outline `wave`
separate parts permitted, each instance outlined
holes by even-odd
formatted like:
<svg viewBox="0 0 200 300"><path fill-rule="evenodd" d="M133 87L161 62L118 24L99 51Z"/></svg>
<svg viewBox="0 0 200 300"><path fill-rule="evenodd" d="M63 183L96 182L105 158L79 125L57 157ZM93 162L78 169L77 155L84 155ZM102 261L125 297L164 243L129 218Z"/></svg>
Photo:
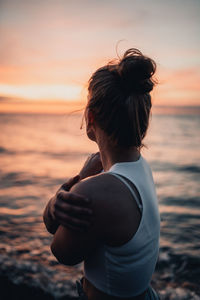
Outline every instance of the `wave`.
<svg viewBox="0 0 200 300"><path fill-rule="evenodd" d="M85 156L86 157L91 154L91 153L84 151L71 151L73 150L67 151L60 151L58 152L48 151L28 150L19 150L7 149L4 147L0 147L0 155L6 155L4 154L13 155L39 155L52 158L55 159L59 159L76 158ZM188 173L199 174L200 172L200 166L198 165L190 164L182 165L178 165L171 163L158 161L152 160L154 161L149 161L153 171L158 172L163 171L165 172L170 171Z"/></svg>
<svg viewBox="0 0 200 300"><path fill-rule="evenodd" d="M38 256L41 250L34 250L22 249L20 248L10 256L5 253L0 254L0 259L1 265L0 274L1 284L0 282L1 291L1 295L9 295L9 299L15 299L13 292L14 290L16 296L20 296L23 298L35 299L36 294L38 299L56 299L61 300L66 299L75 299L76 294L75 281L77 278L81 276L81 265L70 269L58 264L58 262L47 253L44 260L42 260L41 256ZM184 255L176 255L167 247L161 248L159 258L153 278L151 283L160 296L161 300L167 300L172 299L181 300L185 299L190 300L200 300L200 293L198 279L199 279L200 259ZM9 285L12 289L6 290ZM15 255L19 258L17 260ZM28 296L31 291L30 297Z"/></svg>
<svg viewBox="0 0 200 300"><path fill-rule="evenodd" d="M174 253L173 249L169 247L161 247L160 249L159 258L157 263L156 268L154 279L159 287L159 282L163 282L166 287L162 290L160 292L161 299L200 299L199 294L200 296L199 280L200 260L199 256L195 255L187 254L183 252L182 255Z"/></svg>
<svg viewBox="0 0 200 300"><path fill-rule="evenodd" d="M0 148L0 153L3 153L7 150L5 148L1 147Z"/></svg>
<svg viewBox="0 0 200 300"><path fill-rule="evenodd" d="M192 165L185 165L187 166L182 166L177 168L177 171L183 172L194 173L200 173L200 166Z"/></svg>
<svg viewBox="0 0 200 300"><path fill-rule="evenodd" d="M190 207L195 207L200 208L200 198L198 197L189 197L185 196L184 198L178 197L167 197L163 199L161 199L161 203L166 205L169 206L173 206Z"/></svg>
<svg viewBox="0 0 200 300"><path fill-rule="evenodd" d="M54 158L59 158L74 157L78 157L87 156L91 154L92 153L81 151L82 152L76 151L69 151L61 152L46 151L26 150L13 150L7 149L3 147L0 147L0 155L6 154L11 155L42 155Z"/></svg>
<svg viewBox="0 0 200 300"><path fill-rule="evenodd" d="M17 186L36 186L37 188L46 187L46 188L63 184L63 182L66 182L67 177L59 177L53 178L55 177L41 176L37 176L30 173L18 172L10 172L6 173L0 172L0 187L1 189L10 188Z"/></svg>
<svg viewBox="0 0 200 300"><path fill-rule="evenodd" d="M11 150L4 148L6 147L1 147L0 145L0 155L3 154L7 153L5 154L12 154L10 155L15 154L15 151L11 151Z"/></svg>
<svg viewBox="0 0 200 300"><path fill-rule="evenodd" d="M178 165L166 162L154 161L156 160L149 162L151 166L153 171L157 172L158 171L173 171L178 172L195 173L200 173L200 167L197 163L197 165L192 164Z"/></svg>
<svg viewBox="0 0 200 300"><path fill-rule="evenodd" d="M2 189L10 187L19 186L23 186L36 184L36 179L35 181L33 177L31 174L29 175L26 174L21 172L11 172L7 173L0 173L0 180L1 178L0 184L0 188Z"/></svg>
<svg viewBox="0 0 200 300"><path fill-rule="evenodd" d="M70 280L66 274L67 272L62 271L55 268L55 264L52 267L50 264L46 265L42 262L40 262L38 257L34 261L34 255L32 260L17 259L14 257L10 257L4 254L5 255L0 254L0 261L1 265L0 272L0 280L1 296L5 294L5 298L0 299L14 299L19 298L24 299L28 298L29 299L67 299L65 300L75 299L76 294L75 281L75 276ZM6 290L2 283L9 286L16 292L15 296L11 290ZM75 275L80 276L80 271L77 270ZM28 255L31 255L30 251ZM58 276L58 270L60 271ZM58 282L58 278L59 277L59 285ZM57 262L54 263L59 264ZM22 297L18 296L21 295Z"/></svg>

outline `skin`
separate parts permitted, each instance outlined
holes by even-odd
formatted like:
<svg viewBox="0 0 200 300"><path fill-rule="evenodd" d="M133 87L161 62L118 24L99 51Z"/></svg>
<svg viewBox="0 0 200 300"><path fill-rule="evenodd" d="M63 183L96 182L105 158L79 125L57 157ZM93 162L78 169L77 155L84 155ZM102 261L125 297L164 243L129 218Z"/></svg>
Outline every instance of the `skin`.
<svg viewBox="0 0 200 300"><path fill-rule="evenodd" d="M91 199L91 207L93 211L93 222L91 227L85 232L72 231L69 227L59 225L54 235L51 247L52 252L60 263L71 266L79 263L83 261L92 254L95 249L102 243L112 246L119 246L129 241L135 234L140 223L141 215L135 200L126 186L117 178L110 174L102 173L80 181L71 187L70 191L75 194ZM103 168L106 172L112 165L119 162L135 161L139 159L140 153L135 147L126 148L120 148L113 144L105 133L98 126L95 121L94 116L89 111L86 118L87 132L88 137L97 143L99 148ZM89 282L85 281L83 286L89 300L98 299L108 300L120 299L105 294L98 290ZM144 292L143 294L129 299L142 300L146 297ZM131 185L138 195L138 193L133 184Z"/></svg>
<svg viewBox="0 0 200 300"><path fill-rule="evenodd" d="M80 172L79 175L71 178L59 188L55 195L51 198L46 207L44 211L43 218L44 222L49 233L54 234L60 224L72 230L81 232L85 230L91 226L91 219L93 212L91 208L91 203L90 198L85 197L81 195L71 192L69 192L73 185L82 180L88 177L92 176L101 172L103 168L99 152L89 155Z"/></svg>

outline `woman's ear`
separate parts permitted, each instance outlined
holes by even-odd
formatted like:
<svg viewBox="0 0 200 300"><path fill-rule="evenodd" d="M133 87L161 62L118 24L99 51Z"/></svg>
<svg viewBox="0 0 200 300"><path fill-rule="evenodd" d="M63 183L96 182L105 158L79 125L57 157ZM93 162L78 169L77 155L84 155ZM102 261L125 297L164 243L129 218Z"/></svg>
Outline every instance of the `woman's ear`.
<svg viewBox="0 0 200 300"><path fill-rule="evenodd" d="M86 118L86 132L89 139L93 141L96 141L95 128L94 114L93 113L91 110L88 110Z"/></svg>

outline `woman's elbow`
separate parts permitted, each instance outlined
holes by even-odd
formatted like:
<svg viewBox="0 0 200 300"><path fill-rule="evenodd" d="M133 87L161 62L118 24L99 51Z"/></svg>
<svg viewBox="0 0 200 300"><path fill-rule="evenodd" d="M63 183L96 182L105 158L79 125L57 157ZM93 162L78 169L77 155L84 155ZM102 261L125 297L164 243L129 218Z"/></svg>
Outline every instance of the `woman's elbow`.
<svg viewBox="0 0 200 300"><path fill-rule="evenodd" d="M75 258L75 257L69 254L65 253L65 255L64 255L58 251L57 252L57 248L54 242L52 242L51 247L50 246L52 254L54 255L60 264L63 264L67 266L73 266L80 263L83 260L81 259Z"/></svg>

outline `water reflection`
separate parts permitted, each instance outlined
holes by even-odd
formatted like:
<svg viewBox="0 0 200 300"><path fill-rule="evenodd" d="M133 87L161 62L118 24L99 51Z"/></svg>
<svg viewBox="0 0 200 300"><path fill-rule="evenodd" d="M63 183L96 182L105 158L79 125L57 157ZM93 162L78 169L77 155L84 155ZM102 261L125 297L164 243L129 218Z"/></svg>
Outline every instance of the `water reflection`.
<svg viewBox="0 0 200 300"><path fill-rule="evenodd" d="M0 275L8 276L18 283L27 282L39 287L55 297L59 298L66 294L75 295L74 288L75 279L81 275L81 265L74 268L69 268L59 265L51 253L49 247L52 238L45 230L42 219L42 213L46 202L63 182L70 176L77 174L88 153L97 151L96 145L86 138L84 131L80 131L81 114L67 116L39 115L1 115L0 161L1 165L0 174L1 178L0 185L1 190L0 199ZM199 156L199 138L196 133L196 128L200 128L200 120L197 115L191 116L157 115L153 117L145 143L148 145L148 149L144 148L142 153L151 165L156 183L161 215L161 247L159 261L153 279L153 284L160 292L163 299L175 299L171 296L176 294L176 299L181 299L184 290L185 299L195 299L200 292L200 288L197 279L200 275L200 238L199 234L200 230L200 190L198 178L200 173Z"/></svg>

